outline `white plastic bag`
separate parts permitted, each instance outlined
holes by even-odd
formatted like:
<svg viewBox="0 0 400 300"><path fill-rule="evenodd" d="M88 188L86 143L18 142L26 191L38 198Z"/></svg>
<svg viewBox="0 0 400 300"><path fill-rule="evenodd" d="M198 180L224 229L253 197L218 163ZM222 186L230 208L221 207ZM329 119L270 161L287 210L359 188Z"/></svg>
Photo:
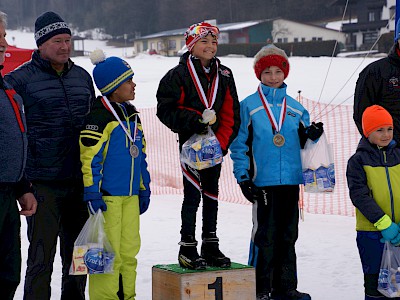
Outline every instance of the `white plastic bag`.
<svg viewBox="0 0 400 300"><path fill-rule="evenodd" d="M195 169L200 170L214 166L221 163L223 159L222 149L219 142L214 133L210 127L208 127L208 132L205 134L194 134L183 144L180 156L181 161L186 164Z"/></svg>
<svg viewBox="0 0 400 300"><path fill-rule="evenodd" d="M380 271L378 281L378 291L385 296L391 298L400 297L400 247L393 246L390 242L386 241L385 244L382 257Z"/></svg>
<svg viewBox="0 0 400 300"><path fill-rule="evenodd" d="M90 216L83 227L74 244L73 256L69 274L72 275L99 274L108 273L113 273L114 252L104 232L104 217L101 210L98 210L96 214Z"/></svg>
<svg viewBox="0 0 400 300"><path fill-rule="evenodd" d="M333 152L332 144L328 143L325 133L323 133L317 142L313 142L312 140L308 139L304 147L301 151L302 168L304 185L304 191L313 193L328 192L333 192L335 184L335 174Z"/></svg>

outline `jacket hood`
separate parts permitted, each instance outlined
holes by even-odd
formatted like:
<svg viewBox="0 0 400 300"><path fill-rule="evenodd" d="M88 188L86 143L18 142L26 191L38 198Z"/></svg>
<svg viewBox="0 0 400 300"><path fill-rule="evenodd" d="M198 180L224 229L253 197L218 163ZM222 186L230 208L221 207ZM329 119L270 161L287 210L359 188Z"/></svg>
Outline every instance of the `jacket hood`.
<svg viewBox="0 0 400 300"><path fill-rule="evenodd" d="M376 150L380 150L377 145L373 144L370 143L367 138L363 137L362 137L357 147L357 152L361 151L365 151L370 153L373 154L378 154L378 151ZM392 140L387 147L382 148L380 148L388 151L392 151L395 148L397 144L395 140Z"/></svg>

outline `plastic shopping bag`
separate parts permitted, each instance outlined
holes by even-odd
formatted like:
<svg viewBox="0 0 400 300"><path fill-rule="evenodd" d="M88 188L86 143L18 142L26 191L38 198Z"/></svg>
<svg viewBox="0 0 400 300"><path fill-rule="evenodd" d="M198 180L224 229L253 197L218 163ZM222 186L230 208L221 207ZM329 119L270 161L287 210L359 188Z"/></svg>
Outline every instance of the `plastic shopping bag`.
<svg viewBox="0 0 400 300"><path fill-rule="evenodd" d="M100 274L113 272L114 252L104 232L104 217L100 209L96 214L89 217L77 238L74 244L73 257L69 273L71 275Z"/></svg>
<svg viewBox="0 0 400 300"><path fill-rule="evenodd" d="M391 298L400 297L400 247L393 246L390 242L386 241L384 247L379 275L378 282L378 291L385 296Z"/></svg>
<svg viewBox="0 0 400 300"><path fill-rule="evenodd" d="M181 161L186 164L195 169L200 170L214 166L221 163L223 159L223 155L221 147L219 141L210 127L208 127L208 132L205 134L195 134L192 136L183 144L180 156Z"/></svg>
<svg viewBox="0 0 400 300"><path fill-rule="evenodd" d="M312 140L308 139L304 147L301 151L302 169L304 185L304 191L313 193L328 192L333 192L335 184L335 174L333 152L332 144L328 143L325 133L323 133L317 142L313 142Z"/></svg>

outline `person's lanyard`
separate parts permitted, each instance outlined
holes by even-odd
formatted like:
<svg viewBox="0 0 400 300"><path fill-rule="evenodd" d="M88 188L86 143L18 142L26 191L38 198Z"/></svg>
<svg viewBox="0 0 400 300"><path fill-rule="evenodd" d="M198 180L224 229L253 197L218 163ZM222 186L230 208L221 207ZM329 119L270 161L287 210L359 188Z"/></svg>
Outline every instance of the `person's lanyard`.
<svg viewBox="0 0 400 300"><path fill-rule="evenodd" d="M284 97L280 113L279 124L276 120L267 100L262 90L261 82L257 90L262 101L263 105L275 134L274 135L273 141L276 146L281 147L285 142L285 140L282 134L280 134L280 131L284 122L286 114L286 97Z"/></svg>
<svg viewBox="0 0 400 300"><path fill-rule="evenodd" d="M4 90L11 104L15 114L21 132L24 133L25 131L25 129L19 107L17 103L14 99L14 94L15 96L16 92L14 89L6 89Z"/></svg>
<svg viewBox="0 0 400 300"><path fill-rule="evenodd" d="M127 136L131 142L131 145L129 150L132 157L136 158L137 157L139 153L139 149L138 148L134 143L136 137L137 131L137 115L135 115L135 118L134 125L135 123L133 137L131 135L128 130L125 126L112 106L110 102L106 96L103 96L102 99L103 105L105 105L108 110L112 113L117 120Z"/></svg>
<svg viewBox="0 0 400 300"><path fill-rule="evenodd" d="M218 90L219 78L218 65L218 61L216 61L216 65L217 69L216 75L212 81L211 90L209 94L210 98L208 99L205 94L192 61L191 58L193 57L191 54L187 60L187 64L189 71L191 77L195 85L198 94L202 102L207 109L211 109L213 106L215 102L216 96Z"/></svg>

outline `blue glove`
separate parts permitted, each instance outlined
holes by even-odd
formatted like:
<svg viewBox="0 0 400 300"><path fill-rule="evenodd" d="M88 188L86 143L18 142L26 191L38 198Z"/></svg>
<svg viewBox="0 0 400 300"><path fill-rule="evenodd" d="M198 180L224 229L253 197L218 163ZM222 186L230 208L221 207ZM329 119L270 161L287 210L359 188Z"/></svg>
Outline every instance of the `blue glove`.
<svg viewBox="0 0 400 300"><path fill-rule="evenodd" d="M96 214L96 213L100 208L103 212L107 210L107 206L103 199L99 199L101 200L89 200L87 203L88 208L90 212L92 215Z"/></svg>
<svg viewBox="0 0 400 300"><path fill-rule="evenodd" d="M381 231L382 236L383 238L383 242L388 241L389 241L393 244L397 243L397 245L400 241L399 226L395 223L392 222L389 227ZM381 241L382 243L382 238Z"/></svg>
<svg viewBox="0 0 400 300"><path fill-rule="evenodd" d="M139 194L139 204L140 214L142 214L147 211L148 208L150 203L150 191L144 190L146 191L140 191Z"/></svg>
<svg viewBox="0 0 400 300"><path fill-rule="evenodd" d="M89 210L92 215L96 214L96 213L100 208L103 212L107 210L107 206L103 199L102 198L102 194L100 193L85 193L84 196L84 201L86 201L87 205Z"/></svg>

